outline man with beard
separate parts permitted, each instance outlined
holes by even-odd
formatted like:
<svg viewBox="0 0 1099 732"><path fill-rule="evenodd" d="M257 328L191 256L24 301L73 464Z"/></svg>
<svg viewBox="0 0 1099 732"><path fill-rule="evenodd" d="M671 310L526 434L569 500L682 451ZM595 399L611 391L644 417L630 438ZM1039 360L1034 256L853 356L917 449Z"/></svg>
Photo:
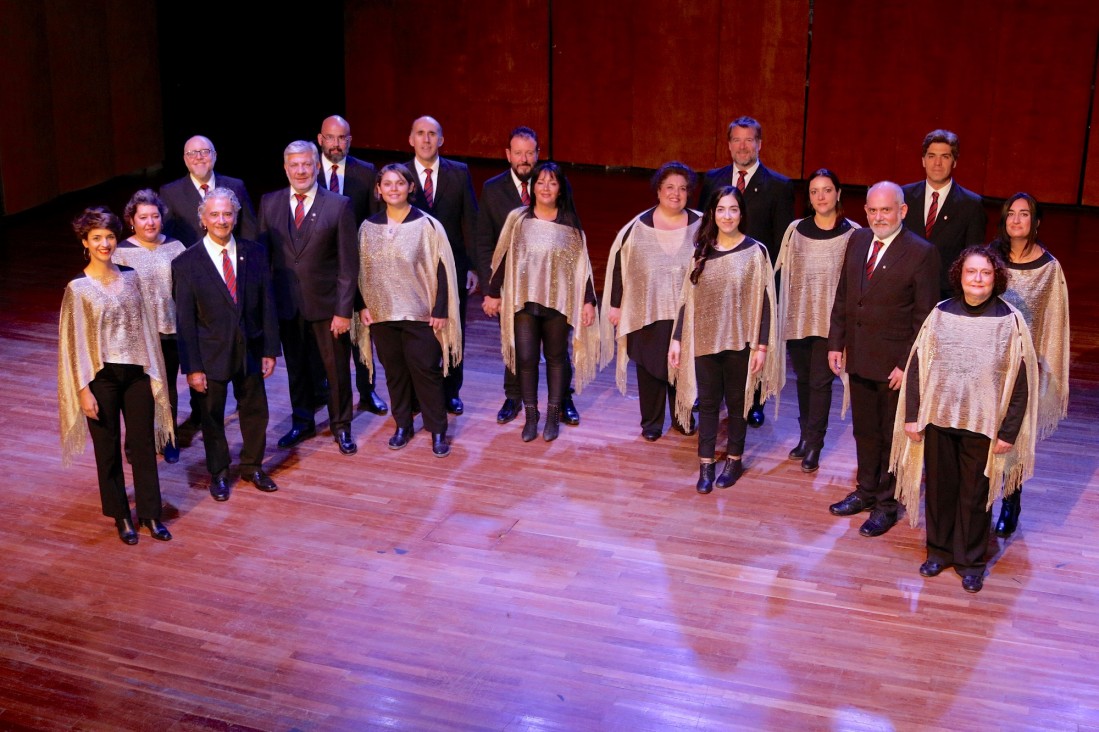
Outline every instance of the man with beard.
<svg viewBox="0 0 1099 732"><path fill-rule="evenodd" d="M189 174L161 187L159 195L168 208L164 223L164 234L170 238L176 238L188 247L194 245L202 239L204 231L196 213L199 205L206 195L216 187L226 188L233 191L241 205L234 234L238 237L253 241L257 239L258 232L256 219L252 204L243 182L239 179L213 173L218 154L211 140L203 135L196 135L185 142L183 159Z"/></svg>

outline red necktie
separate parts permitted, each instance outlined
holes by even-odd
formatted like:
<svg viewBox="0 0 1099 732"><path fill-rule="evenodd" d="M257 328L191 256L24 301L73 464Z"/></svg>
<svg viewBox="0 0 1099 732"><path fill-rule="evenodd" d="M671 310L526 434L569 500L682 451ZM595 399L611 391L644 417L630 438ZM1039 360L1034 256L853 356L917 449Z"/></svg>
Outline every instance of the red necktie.
<svg viewBox="0 0 1099 732"><path fill-rule="evenodd" d="M237 302L236 280L232 264L226 248L222 248L222 262L223 274L228 291L234 302Z"/></svg>
<svg viewBox="0 0 1099 732"><path fill-rule="evenodd" d="M742 192L745 190L746 184L746 172L742 170L738 172L738 179L736 185L737 189Z"/></svg>
<svg viewBox="0 0 1099 732"><path fill-rule="evenodd" d="M530 206L530 198L528 188L528 181L521 181L521 201L524 206Z"/></svg>
<svg viewBox="0 0 1099 732"><path fill-rule="evenodd" d="M294 194L297 199L297 204L295 209L294 222L296 228L300 228L303 221L305 212L304 209L304 201L306 197L306 194Z"/></svg>
<svg viewBox="0 0 1099 732"><path fill-rule="evenodd" d="M883 242L875 240L873 245L873 249L865 267L865 271L867 280L871 279L872 277L880 250L884 246Z"/></svg>
<svg viewBox="0 0 1099 732"><path fill-rule="evenodd" d="M209 185L207 184L201 184L200 188L201 187L203 198L204 199L206 198L209 192Z"/></svg>
<svg viewBox="0 0 1099 732"><path fill-rule="evenodd" d="M337 164L333 164L331 169L331 173L329 185L329 190L333 192L339 193L339 183L337 174L338 166Z"/></svg>
<svg viewBox="0 0 1099 732"><path fill-rule="evenodd" d="M939 196L939 192L932 192L932 199L925 224L925 235L929 240L934 225L938 209L937 204Z"/></svg>
<svg viewBox="0 0 1099 732"><path fill-rule="evenodd" d="M433 198L434 190L432 180L432 168L425 168L425 172L424 193L427 204L429 208L433 207Z"/></svg>

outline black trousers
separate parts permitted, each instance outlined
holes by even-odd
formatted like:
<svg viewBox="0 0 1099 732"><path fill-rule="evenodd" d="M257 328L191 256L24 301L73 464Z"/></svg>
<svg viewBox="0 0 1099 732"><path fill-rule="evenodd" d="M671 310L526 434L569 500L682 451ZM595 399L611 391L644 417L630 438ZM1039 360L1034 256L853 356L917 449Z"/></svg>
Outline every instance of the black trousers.
<svg viewBox="0 0 1099 732"><path fill-rule="evenodd" d="M835 376L828 364L828 344L826 338L811 336L806 338L787 341L787 348L795 374L799 409L800 438L805 440L810 448L820 449L824 442L832 399L832 386Z"/></svg>
<svg viewBox="0 0 1099 732"><path fill-rule="evenodd" d="M289 320L280 320L280 333L287 370L294 425L300 427L315 425L314 404L316 385L323 376L315 373L315 364L310 358L310 349L313 345L319 354L329 386L328 407L330 428L334 435L338 430L349 429L353 413L350 367L350 337L346 333L334 339L330 330L331 320L308 321L299 316Z"/></svg>
<svg viewBox="0 0 1099 732"><path fill-rule="evenodd" d="M462 348L464 354L466 342L466 313L469 295L466 285L468 274L468 267L462 267L459 263L456 267L456 275L458 291L458 298L459 318L462 336ZM448 373L444 378L444 393L447 400L459 398L464 379L464 361L456 365L450 363Z"/></svg>
<svg viewBox="0 0 1099 732"><path fill-rule="evenodd" d="M889 471L889 460L892 444L893 426L900 392L889 388L888 382L871 380L850 373L849 377L853 433L855 441L857 462L856 492L863 500L871 502L887 513L896 513L895 478Z"/></svg>
<svg viewBox="0 0 1099 732"><path fill-rule="evenodd" d="M359 347L353 342L351 346L352 358L355 368L355 379L356 387L360 400L367 398L376 389L376 379L372 378L370 373L366 366L362 361Z"/></svg>
<svg viewBox="0 0 1099 732"><path fill-rule="evenodd" d="M651 430L663 431L666 411L670 409L674 421L676 388L669 384L667 355L673 328L673 321L661 319L627 335L627 353L634 365L637 380L642 431Z"/></svg>
<svg viewBox="0 0 1099 732"><path fill-rule="evenodd" d="M262 469L262 462L266 447L266 433L269 416L264 380L261 373L247 374L241 369L228 381L215 380L207 377L207 391L203 401L204 407L202 425L207 467L210 474L215 476L229 470L230 458L225 430L224 417L228 388L231 383L237 404L237 411L243 443L240 455L240 472L247 473Z"/></svg>
<svg viewBox="0 0 1099 732"><path fill-rule="evenodd" d="M984 473L991 441L985 435L957 429L944 429L929 424L925 431L926 510L927 518L927 557L952 566L959 575L983 576L987 563L985 558L990 528L991 511L986 508L990 484Z"/></svg>
<svg viewBox="0 0 1099 732"><path fill-rule="evenodd" d="M735 350L695 357L695 365L699 404L698 433L699 437L698 456L704 459L715 458L720 406L723 399L726 405L728 414L727 456L742 456L748 424L743 415L745 398L744 392L748 374L750 349Z"/></svg>
<svg viewBox="0 0 1099 732"><path fill-rule="evenodd" d="M446 434L447 421L442 370L442 349L430 325L421 321L389 321L370 325L371 337L385 372L392 413L398 427L408 429L413 427L412 403L414 394L419 404L425 429L436 434Z"/></svg>
<svg viewBox="0 0 1099 732"><path fill-rule="evenodd" d="M569 361L568 344L570 327L564 314L549 308L541 308L542 314L537 315L526 308L515 313L514 322L517 369L524 406L538 407L539 359L540 352L545 355L548 399L549 406L560 406L568 387L568 380L571 370L566 368Z"/></svg>
<svg viewBox="0 0 1099 732"><path fill-rule="evenodd" d="M177 378L180 371L178 340L174 334L160 334L160 342L165 368L164 380L171 408L173 425L178 425L178 401Z"/></svg>
<svg viewBox="0 0 1099 732"><path fill-rule="evenodd" d="M504 393L506 398L521 402L523 401L518 374L509 370L505 365L503 376ZM564 378L565 383L563 395L571 394L571 389L569 385L571 384L573 372L571 360L566 357Z"/></svg>
<svg viewBox="0 0 1099 732"><path fill-rule="evenodd" d="M135 500L139 519L160 519L162 507L156 456L154 425L155 406L149 377L139 365L106 363L88 386L98 405L98 419L87 419L95 456L102 510L103 515L113 518L132 518L126 492L123 468L121 425L124 418L134 482Z"/></svg>

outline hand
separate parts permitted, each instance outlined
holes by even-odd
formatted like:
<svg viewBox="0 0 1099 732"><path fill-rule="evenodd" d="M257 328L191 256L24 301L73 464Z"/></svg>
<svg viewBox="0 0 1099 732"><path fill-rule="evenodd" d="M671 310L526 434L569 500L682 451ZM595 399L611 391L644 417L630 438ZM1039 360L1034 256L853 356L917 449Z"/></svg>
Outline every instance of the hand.
<svg viewBox="0 0 1099 732"><path fill-rule="evenodd" d="M263 357L261 361L262 376L265 379L271 376L274 372L277 359L272 357Z"/></svg>
<svg viewBox="0 0 1099 732"><path fill-rule="evenodd" d="M490 318L497 317L499 313L501 304L501 298L495 298L486 295L483 299L482 311Z"/></svg>
<svg viewBox="0 0 1099 732"><path fill-rule="evenodd" d="M369 327L373 322L373 320L369 310L364 308L363 310L359 311L359 315L360 321L363 326Z"/></svg>
<svg viewBox="0 0 1099 732"><path fill-rule="evenodd" d="M681 342L673 339L670 343L668 357L669 366L674 369L678 369L680 364Z"/></svg>
<svg viewBox="0 0 1099 732"><path fill-rule="evenodd" d="M619 325L621 317L621 308L611 307L608 312L608 319L611 324L616 327Z"/></svg>
<svg viewBox="0 0 1099 732"><path fill-rule="evenodd" d="M88 386L86 386L78 392L80 408L83 414L90 419L98 419L98 403Z"/></svg>
<svg viewBox="0 0 1099 732"><path fill-rule="evenodd" d="M904 373L900 368L894 366L894 369L890 372L888 382L889 388L892 390L899 390L900 388Z"/></svg>
<svg viewBox="0 0 1099 732"><path fill-rule="evenodd" d="M766 360L766 351L761 349L756 349L751 355L749 366L750 374L758 374L762 369Z"/></svg>
<svg viewBox="0 0 1099 732"><path fill-rule="evenodd" d="M479 284L479 279L477 275L474 271L470 270L467 274L466 285L467 292L471 293L471 294L477 291Z"/></svg>
<svg viewBox="0 0 1099 732"><path fill-rule="evenodd" d="M917 422L906 422L904 425L904 430L909 439L913 442L919 443L923 441L923 431L917 429Z"/></svg>
<svg viewBox="0 0 1099 732"><path fill-rule="evenodd" d="M997 455L1004 454L1011 451L1013 448L1013 444L1004 441L998 438L992 452Z"/></svg>
<svg viewBox="0 0 1099 732"><path fill-rule="evenodd" d="M186 375L189 387L200 393L206 393L207 389L207 380L204 372L193 372Z"/></svg>
<svg viewBox="0 0 1099 732"><path fill-rule="evenodd" d="M829 351L827 356L829 366L833 373L837 375L840 375L844 367L844 355L842 351Z"/></svg>
<svg viewBox="0 0 1099 732"><path fill-rule="evenodd" d="M349 331L351 323L350 319L339 316L333 316L330 327L330 331L332 332L334 338L338 338Z"/></svg>
<svg viewBox="0 0 1099 732"><path fill-rule="evenodd" d="M429 323L433 331L437 332L443 328L444 328L448 320L444 318L429 317Z"/></svg>
<svg viewBox="0 0 1099 732"><path fill-rule="evenodd" d="M595 320L595 308L593 304L589 303L585 303L582 309L581 321L581 325L585 327L591 326Z"/></svg>

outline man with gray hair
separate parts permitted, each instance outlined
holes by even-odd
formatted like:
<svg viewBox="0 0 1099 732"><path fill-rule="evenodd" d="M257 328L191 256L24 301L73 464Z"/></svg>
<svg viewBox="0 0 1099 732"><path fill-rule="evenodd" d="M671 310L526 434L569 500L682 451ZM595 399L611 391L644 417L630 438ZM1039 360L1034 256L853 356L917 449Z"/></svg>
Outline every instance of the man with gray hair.
<svg viewBox="0 0 1099 732"><path fill-rule="evenodd" d="M832 515L848 516L871 510L870 517L861 525L860 534L871 538L885 533L896 523L898 506L894 496L895 478L889 471L893 426L903 374L915 336L937 301L939 285L939 258L934 246L902 225L907 209L900 186L885 180L868 189L865 208L869 227L856 230L849 239L831 316L828 344L829 365L838 376L845 368L849 377L853 432L856 445L857 467L856 490L829 508Z"/></svg>
<svg viewBox="0 0 1099 732"><path fill-rule="evenodd" d="M259 234L270 255L281 339L286 360L293 417L291 429L279 441L279 446L286 449L316 435L314 412L314 386L323 376L313 373L309 353L311 339L318 349L329 386L328 409L331 432L342 454L354 454L358 449L351 435L352 391L350 372L350 326L358 280L357 232L350 199L318 185L319 152L312 142L294 141L284 150L284 167L290 187L264 195L260 204Z"/></svg>

